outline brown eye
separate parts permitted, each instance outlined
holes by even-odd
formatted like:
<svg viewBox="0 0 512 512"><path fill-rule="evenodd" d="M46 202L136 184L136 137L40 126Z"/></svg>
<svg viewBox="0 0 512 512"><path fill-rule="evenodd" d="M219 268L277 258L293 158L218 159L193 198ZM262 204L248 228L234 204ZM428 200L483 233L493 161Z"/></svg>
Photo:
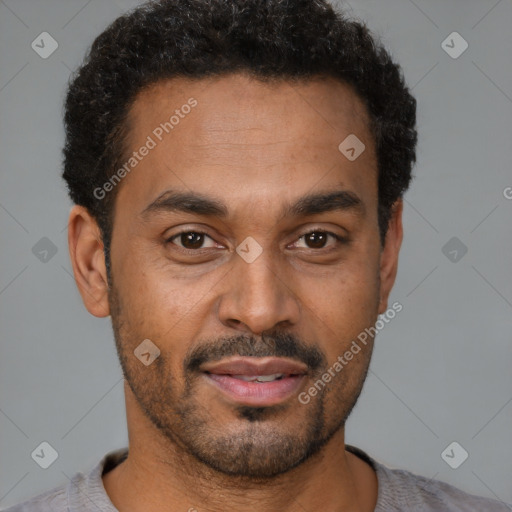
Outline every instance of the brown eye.
<svg viewBox="0 0 512 512"><path fill-rule="evenodd" d="M203 245L206 239L207 238L213 241L206 233L193 231L185 231L177 234L167 240L167 241L176 245L184 249L193 251L204 248ZM177 240L180 243L176 243Z"/></svg>
<svg viewBox="0 0 512 512"><path fill-rule="evenodd" d="M327 241L327 234L323 232L313 232L305 235L304 236L305 241L310 248L319 249L324 247Z"/></svg>
<svg viewBox="0 0 512 512"><path fill-rule="evenodd" d="M329 238L334 239L334 243L329 246L337 246L335 245L346 243L348 240L334 233L317 229L306 233L299 238L298 241L302 241L306 247L301 247L308 249L319 250L324 249L329 247L328 240L329 242Z"/></svg>
<svg viewBox="0 0 512 512"><path fill-rule="evenodd" d="M180 235L180 241L184 248L191 249L200 249L204 241L204 235L199 233L190 232L186 233Z"/></svg>

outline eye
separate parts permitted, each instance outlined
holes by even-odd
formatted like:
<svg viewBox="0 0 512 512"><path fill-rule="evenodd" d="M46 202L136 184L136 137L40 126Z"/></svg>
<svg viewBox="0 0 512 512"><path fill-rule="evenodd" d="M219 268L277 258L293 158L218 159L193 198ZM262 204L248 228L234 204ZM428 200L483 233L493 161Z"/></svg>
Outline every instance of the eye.
<svg viewBox="0 0 512 512"><path fill-rule="evenodd" d="M319 229L315 229L310 231L299 237L298 241L302 241L307 245L303 248L316 250L321 249L325 249L329 238L334 239L334 243L326 247L330 247L345 243L349 242L347 239L335 233ZM293 245L295 245L299 242L297 242Z"/></svg>
<svg viewBox="0 0 512 512"><path fill-rule="evenodd" d="M186 250L195 251L201 249L215 247L215 244L204 248L203 244L207 238L213 242L213 239L203 232L199 231L183 231L174 235L170 238L165 241L174 244ZM179 243L175 243L176 239Z"/></svg>
<svg viewBox="0 0 512 512"><path fill-rule="evenodd" d="M192 230L186 230L178 233L167 239L165 243L172 243L182 250L192 252L198 252L203 249L216 248L217 244L208 234L202 231ZM302 248L316 250L335 248L336 245L341 244L348 243L348 239L329 231L318 229L313 229L299 237L297 242L292 245L296 247L300 241L307 245L297 248ZM209 240L211 245L204 245ZM328 245L329 239L334 242Z"/></svg>

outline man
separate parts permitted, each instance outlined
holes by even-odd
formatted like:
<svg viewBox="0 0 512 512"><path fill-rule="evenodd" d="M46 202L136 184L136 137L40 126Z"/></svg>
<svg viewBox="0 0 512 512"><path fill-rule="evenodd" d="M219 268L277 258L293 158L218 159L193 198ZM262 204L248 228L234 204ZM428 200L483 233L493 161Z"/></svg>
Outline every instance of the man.
<svg viewBox="0 0 512 512"><path fill-rule="evenodd" d="M142 6L115 21L96 39L86 60L70 84L66 104L65 179L74 202L69 221L69 247L75 278L87 310L98 318L110 315L124 378L130 447L107 454L88 475L77 474L72 482L10 509L14 511L253 511L506 511L506 504L470 495L446 484L383 466L359 449L344 444L344 425L362 389L371 357L376 319L396 309L387 302L395 279L402 236L402 196L409 185L416 147L415 104L398 67L361 24L347 20L322 0L163 0Z"/></svg>

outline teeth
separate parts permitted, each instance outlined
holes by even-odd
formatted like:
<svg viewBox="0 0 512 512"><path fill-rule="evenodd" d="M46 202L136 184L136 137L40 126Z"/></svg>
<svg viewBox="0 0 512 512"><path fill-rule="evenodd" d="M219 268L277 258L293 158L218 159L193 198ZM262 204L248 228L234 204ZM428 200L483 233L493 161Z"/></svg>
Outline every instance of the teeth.
<svg viewBox="0 0 512 512"><path fill-rule="evenodd" d="M285 375L280 373L278 374L266 375L256 376L234 375L231 377L235 378L249 382L257 381L260 382L269 382L280 379Z"/></svg>
<svg viewBox="0 0 512 512"><path fill-rule="evenodd" d="M259 376L257 377L257 381L262 382L270 382L278 379L279 378L283 377L283 374L272 374L274 375Z"/></svg>
<svg viewBox="0 0 512 512"><path fill-rule="evenodd" d="M248 382L253 381L254 381L258 378L255 376L236 375L232 375L233 378L238 378L236 379L243 380Z"/></svg>

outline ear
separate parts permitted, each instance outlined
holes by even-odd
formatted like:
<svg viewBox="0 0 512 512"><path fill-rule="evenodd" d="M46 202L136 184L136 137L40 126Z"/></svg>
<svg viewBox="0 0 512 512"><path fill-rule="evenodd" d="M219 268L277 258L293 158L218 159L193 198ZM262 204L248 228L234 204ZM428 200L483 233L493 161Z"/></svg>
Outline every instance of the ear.
<svg viewBox="0 0 512 512"><path fill-rule="evenodd" d="M84 207L77 205L71 209L68 225L68 242L70 257L76 283L85 306L92 315L99 317L104 317L110 314L108 299L108 284L101 232L95 220Z"/></svg>
<svg viewBox="0 0 512 512"><path fill-rule="evenodd" d="M378 313L381 314L387 310L388 298L395 281L398 265L398 258L403 236L402 216L403 206L403 201L400 197L392 206L392 213L389 222L388 229L386 234L384 246L381 251L380 264L380 300Z"/></svg>

